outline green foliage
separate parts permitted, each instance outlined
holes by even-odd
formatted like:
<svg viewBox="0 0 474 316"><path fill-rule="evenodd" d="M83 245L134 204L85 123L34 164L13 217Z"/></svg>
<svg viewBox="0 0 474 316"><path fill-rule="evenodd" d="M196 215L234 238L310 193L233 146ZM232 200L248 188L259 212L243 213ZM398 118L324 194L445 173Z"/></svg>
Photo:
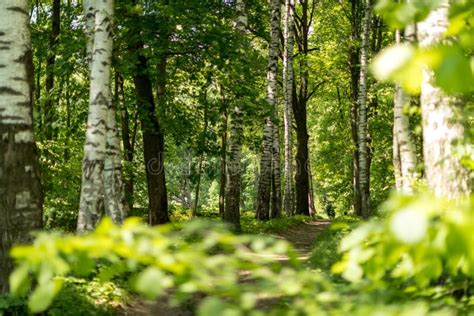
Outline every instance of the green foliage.
<svg viewBox="0 0 474 316"><path fill-rule="evenodd" d="M311 266L322 272L326 275L332 277L331 268L335 263L339 261L341 257L337 250L341 241L351 230L353 224L358 222L343 220L339 220L332 223L330 227L317 235L314 244L309 262Z"/></svg>
<svg viewBox="0 0 474 316"><path fill-rule="evenodd" d="M452 201L436 198L429 194L424 194L417 196L394 196L385 203L382 208L384 219L374 219L361 225L342 240L339 250L344 254L342 260L333 266L333 271L350 281L367 285L367 282L376 288L398 288L408 295L451 299L455 296L463 297L465 304L470 305L474 303L472 294L474 289L474 248L472 247L474 226L474 216L473 197L457 201Z"/></svg>
<svg viewBox="0 0 474 316"><path fill-rule="evenodd" d="M306 216L298 215L287 217L278 218L265 221L255 220L255 212L244 212L241 217L241 225L243 233L254 234L275 233L283 231L288 228L292 226L309 222L313 219Z"/></svg>
<svg viewBox="0 0 474 316"><path fill-rule="evenodd" d="M401 44L395 45L381 52L375 59L372 67L374 73L378 79L399 82L409 92L415 94L419 93L422 79L422 71L426 66L434 71L436 84L450 94L468 94L474 90L474 72L472 52L474 48L474 27L474 6L471 1L458 0L451 2L449 16L450 24L443 40L429 47L417 48L410 44ZM440 1L436 0L427 0L396 4L389 0L381 0L377 6L382 15L386 16L388 22L395 28L402 28L426 17L430 10L437 7ZM423 5L416 3L421 1Z"/></svg>

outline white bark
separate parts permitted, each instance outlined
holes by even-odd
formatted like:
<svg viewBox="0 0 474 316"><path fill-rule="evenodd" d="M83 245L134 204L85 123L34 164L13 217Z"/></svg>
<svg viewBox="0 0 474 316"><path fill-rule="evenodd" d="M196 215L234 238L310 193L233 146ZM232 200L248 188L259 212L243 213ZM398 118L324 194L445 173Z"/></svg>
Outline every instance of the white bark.
<svg viewBox="0 0 474 316"><path fill-rule="evenodd" d="M262 219L269 219L270 198L272 179L277 180L275 171L279 173L279 146L278 139L274 140L275 132L278 134L278 127L275 123L277 115L277 85L278 65L279 43L280 15L280 0L272 0L271 17L271 25L270 29L271 35L271 39L269 47L269 55L267 73L267 101L271 110L270 114L265 120L264 130L263 149L261 161L261 173L259 179L259 194L257 206L257 218ZM275 197L274 202L280 205L281 193L279 193L280 187L275 188ZM280 183L279 178L278 181L272 181L276 184ZM280 206L276 205L277 209Z"/></svg>
<svg viewBox="0 0 474 316"><path fill-rule="evenodd" d="M93 9L94 23L94 33L90 33L86 24L86 33L93 35L92 44L92 59L90 63L90 77L89 112L86 133L86 141L84 147L83 172L80 206L77 231L81 233L92 230L98 222L105 208L106 213L115 221L121 223L123 216L123 206L121 178L121 164L119 157L119 143L115 121L115 113L112 104L110 86L111 63L113 43L112 35L113 0L97 1L96 6L91 9L92 1L86 9L85 15L89 17L89 11Z"/></svg>
<svg viewBox="0 0 474 316"><path fill-rule="evenodd" d="M285 162L284 166L285 170L284 208L287 215L292 215L294 212L294 191L293 168L293 141L292 132L293 112L292 114L293 82L294 78L293 71L293 54L294 40L293 35L294 13L293 9L294 5L294 0L285 0L284 34L283 75L284 95L285 106L284 104L284 130L285 152Z"/></svg>
<svg viewBox="0 0 474 316"><path fill-rule="evenodd" d="M30 242L30 231L42 229L42 200L39 168L33 130L32 118L33 96L33 71L30 30L29 25L29 0L1 0L0 5L0 272L0 295L8 293L8 277L13 267L13 263L9 255L9 251L14 244Z"/></svg>
<svg viewBox="0 0 474 316"><path fill-rule="evenodd" d="M464 137L465 129L462 123L461 109L463 105L462 98L448 95L434 84L434 74L430 69L425 69L421 90L422 121L423 129L423 143L426 179L429 188L433 190L436 195L454 198L470 193L469 173L462 165L459 158L456 154L454 148ZM448 18L449 0L443 0L440 7L433 11L429 15L419 26L420 47L427 47L441 42L449 24Z"/></svg>
<svg viewBox="0 0 474 316"><path fill-rule="evenodd" d="M368 144L367 139L368 135L367 114L367 87L368 65L368 57L369 49L368 45L370 34L370 29L371 9L370 0L366 0L365 4L364 13L362 39L361 55L360 76L359 108L358 119L358 134L359 156L359 182L361 197L361 213L364 218L368 218L370 212L369 207L369 174L370 170L368 170Z"/></svg>
<svg viewBox="0 0 474 316"><path fill-rule="evenodd" d="M416 157L416 149L410 130L409 119L404 110L406 106L410 105L411 98L403 89L400 85L396 84L395 88L394 107L393 147L393 148L396 189L401 192L409 194L413 192L413 185L418 176L416 170L416 166L417 162ZM396 42L401 43L400 32L396 30ZM407 37L412 36L411 32L406 32Z"/></svg>
<svg viewBox="0 0 474 316"><path fill-rule="evenodd" d="M225 208L223 218L226 222L230 223L236 231L240 231L240 196L241 174L241 158L243 131L243 112L238 104L242 100L236 100L237 104L231 107L230 112L230 124L229 147L229 157L227 163L227 174L226 187ZM245 4L243 0L236 0L236 9L238 16L235 27L237 32L244 36L247 26L247 16L245 12Z"/></svg>

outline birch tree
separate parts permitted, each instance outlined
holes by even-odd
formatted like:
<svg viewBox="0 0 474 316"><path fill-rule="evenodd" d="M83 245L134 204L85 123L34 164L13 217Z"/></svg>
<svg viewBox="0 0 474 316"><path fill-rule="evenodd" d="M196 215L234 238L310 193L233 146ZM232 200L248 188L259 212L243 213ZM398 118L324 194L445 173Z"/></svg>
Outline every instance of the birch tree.
<svg viewBox="0 0 474 316"><path fill-rule="evenodd" d="M13 265L8 253L13 244L28 242L30 231L40 229L42 225L42 196L39 171L32 119L33 97L33 67L29 21L29 0L2 0L0 4L0 272L0 294L5 294L8 290L8 277Z"/></svg>
<svg viewBox="0 0 474 316"><path fill-rule="evenodd" d="M360 81L358 121L358 132L359 176L359 189L361 196L361 214L363 218L368 218L370 214L369 203L370 198L369 185L369 181L370 173L368 161L368 138L367 111L367 89L369 42L370 33L371 5L370 0L366 0L364 7L364 12L362 38L360 71Z"/></svg>
<svg viewBox="0 0 474 316"><path fill-rule="evenodd" d="M462 165L455 151L455 146L463 139L465 131L462 121L461 111L464 103L461 97L447 95L436 85L433 71L429 69L424 69L421 90L422 124L423 130L423 146L426 178L428 186L439 196L456 197L470 193L469 173ZM442 0L440 6L431 12L425 20L418 25L420 46L426 47L438 44L442 41L449 25L448 14L450 4L448 0Z"/></svg>
<svg viewBox="0 0 474 316"><path fill-rule="evenodd" d="M84 12L86 19L86 34L88 38L87 49L87 57L90 74L89 103L89 111L84 149L83 169L80 206L77 230L81 233L92 230L98 222L104 210L114 221L120 223L123 218L123 200L121 174L120 147L115 120L115 113L112 102L110 86L111 63L113 43L112 36L112 21L114 5L113 0L107 0L98 2L84 1Z"/></svg>
<svg viewBox="0 0 474 316"><path fill-rule="evenodd" d="M404 90L399 83L395 85L394 108L393 146L393 157L395 176L396 190L407 193L412 193L414 181L417 177L416 170L417 159L416 158L416 149L410 130L409 119L405 112L404 107L411 104L411 98ZM410 26L405 29L405 38L409 39L414 37L414 27ZM396 42L401 43L401 35L399 29L396 32Z"/></svg>
<svg viewBox="0 0 474 316"><path fill-rule="evenodd" d="M227 161L227 172L226 189L225 208L223 216L224 221L230 223L236 231L240 231L240 221L241 167L241 159L243 135L243 115L240 103L242 100L237 99L235 104L230 107L230 124L229 147L229 153ZM244 36L248 20L245 11L245 4L243 0L236 0L236 10L238 15L235 28L238 33Z"/></svg>
<svg viewBox="0 0 474 316"><path fill-rule="evenodd" d="M279 155L279 144L278 125L275 123L277 115L277 86L280 24L280 0L272 0L271 5L271 20L270 27L271 39L269 47L269 55L267 73L267 102L269 106L270 113L265 119L263 145L263 150L261 160L257 202L256 218L262 220L266 220L270 218L270 196L272 193L272 216L279 213L281 202L280 192Z"/></svg>
<svg viewBox="0 0 474 316"><path fill-rule="evenodd" d="M284 91L284 156L285 182L284 197L284 209L287 215L292 215L294 212L294 193L293 170L293 138L292 129L293 115L292 111L293 91L293 83L294 79L293 68L293 61L294 35L293 31L294 19L294 15L293 11L294 7L294 0L285 0L284 32L283 77Z"/></svg>

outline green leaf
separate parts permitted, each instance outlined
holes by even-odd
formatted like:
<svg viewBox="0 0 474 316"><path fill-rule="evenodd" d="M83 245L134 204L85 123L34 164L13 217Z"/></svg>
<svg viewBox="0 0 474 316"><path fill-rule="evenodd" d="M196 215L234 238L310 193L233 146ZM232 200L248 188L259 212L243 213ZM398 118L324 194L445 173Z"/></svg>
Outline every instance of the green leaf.
<svg viewBox="0 0 474 316"><path fill-rule="evenodd" d="M29 277L29 269L28 265L24 264L14 270L11 274L9 278L10 287L13 294L20 296L26 294L29 289L31 285L31 283Z"/></svg>
<svg viewBox="0 0 474 316"><path fill-rule="evenodd" d="M162 294L164 290L174 285L172 279L160 270L154 267L147 267L144 271L140 273L135 282L135 290L145 295L148 299L153 299L157 297Z"/></svg>
<svg viewBox="0 0 474 316"><path fill-rule="evenodd" d="M33 313L39 313L45 311L51 304L53 300L56 295L60 290L62 286L62 282L60 279L56 279L49 282L42 284L35 288L29 299L28 304L29 310Z"/></svg>
<svg viewBox="0 0 474 316"><path fill-rule="evenodd" d="M465 56L462 50L456 47L441 47L440 50L443 58L440 64L434 69L435 71L436 84L449 94L468 93L474 89L474 77L473 70L471 67L471 60Z"/></svg>
<svg viewBox="0 0 474 316"><path fill-rule="evenodd" d="M222 315L223 312L226 308L226 304L219 299L219 298L214 297L210 297L206 299L205 299L203 303L201 303L198 310L198 316L218 315Z"/></svg>

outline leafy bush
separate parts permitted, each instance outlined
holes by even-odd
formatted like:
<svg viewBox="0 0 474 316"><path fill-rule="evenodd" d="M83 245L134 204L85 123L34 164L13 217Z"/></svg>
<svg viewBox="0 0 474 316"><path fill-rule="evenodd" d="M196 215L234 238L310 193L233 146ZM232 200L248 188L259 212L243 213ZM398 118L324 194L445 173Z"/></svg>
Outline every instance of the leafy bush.
<svg viewBox="0 0 474 316"><path fill-rule="evenodd" d="M436 298L445 297L448 301L454 297L463 299L467 305L474 306L474 232L474 218L473 197L458 201L446 200L427 194L416 196L395 196L388 200L382 208L384 219L374 219L361 225L341 241L340 250L343 254L342 260L333 266L333 271L340 274L346 279L354 283L369 284L374 288L397 288L406 293Z"/></svg>

